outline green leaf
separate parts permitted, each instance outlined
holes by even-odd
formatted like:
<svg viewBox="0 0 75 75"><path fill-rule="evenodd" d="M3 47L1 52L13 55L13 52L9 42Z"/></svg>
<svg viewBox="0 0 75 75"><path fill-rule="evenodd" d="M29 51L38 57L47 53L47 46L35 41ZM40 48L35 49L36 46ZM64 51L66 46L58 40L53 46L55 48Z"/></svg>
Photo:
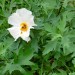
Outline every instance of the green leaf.
<svg viewBox="0 0 75 75"><path fill-rule="evenodd" d="M10 2L9 11L11 13L13 7L16 7L16 3L15 0L13 0Z"/></svg>
<svg viewBox="0 0 75 75"><path fill-rule="evenodd" d="M60 71L59 75L67 75L66 71L59 69L59 73Z"/></svg>
<svg viewBox="0 0 75 75"><path fill-rule="evenodd" d="M0 42L0 46L1 50L0 48L0 54L5 54L6 50L13 44L14 40L10 38L6 38L8 39L4 39L4 42Z"/></svg>
<svg viewBox="0 0 75 75"><path fill-rule="evenodd" d="M52 41L56 40L58 38L62 38L61 34L55 34L52 39Z"/></svg>
<svg viewBox="0 0 75 75"><path fill-rule="evenodd" d="M73 58L72 62L74 65L75 68L75 58Z"/></svg>
<svg viewBox="0 0 75 75"><path fill-rule="evenodd" d="M46 0L42 1L42 4L41 4L44 8L47 12L47 9L51 9L55 8L56 4L56 0Z"/></svg>
<svg viewBox="0 0 75 75"><path fill-rule="evenodd" d="M68 12L66 16L67 16L67 21L69 21L69 22L74 18L75 14L75 12L70 12L72 11Z"/></svg>
<svg viewBox="0 0 75 75"><path fill-rule="evenodd" d="M67 5L70 0L64 0L63 3L63 7L65 7L65 9Z"/></svg>
<svg viewBox="0 0 75 75"><path fill-rule="evenodd" d="M68 74L70 75L75 75L75 72L71 73Z"/></svg>
<svg viewBox="0 0 75 75"><path fill-rule="evenodd" d="M26 71L18 64L7 63L4 69L3 73L6 73L6 71L9 71L11 75L12 71L17 70L18 70L23 73L24 72Z"/></svg>
<svg viewBox="0 0 75 75"><path fill-rule="evenodd" d="M56 68L57 64L57 61L54 61L52 64L51 68L54 69L52 68Z"/></svg>
<svg viewBox="0 0 75 75"><path fill-rule="evenodd" d="M4 20L0 20L0 27L2 25Z"/></svg>
<svg viewBox="0 0 75 75"><path fill-rule="evenodd" d="M75 46L71 41L69 37L67 37L67 35L63 37L62 36L61 43L63 47L63 51L65 55L67 55L73 52L75 52Z"/></svg>
<svg viewBox="0 0 75 75"><path fill-rule="evenodd" d="M34 55L33 52L34 54L34 50L33 50L29 48L26 48L28 49L24 51L22 50L19 52L18 59L17 63L21 65L34 65L34 63L30 62L30 58L31 60Z"/></svg>
<svg viewBox="0 0 75 75"><path fill-rule="evenodd" d="M49 32L52 32L53 30L53 28L50 24L46 23L44 25L44 29Z"/></svg>
<svg viewBox="0 0 75 75"><path fill-rule="evenodd" d="M33 75L33 73L31 72L26 71L26 73L22 75Z"/></svg>
<svg viewBox="0 0 75 75"><path fill-rule="evenodd" d="M31 48L33 48L37 53L39 48L38 42L36 38L33 38L31 44Z"/></svg>
<svg viewBox="0 0 75 75"><path fill-rule="evenodd" d="M48 53L56 48L57 42L58 41L51 41L47 43L44 47L45 48L43 52L43 55L49 54Z"/></svg>
<svg viewBox="0 0 75 75"><path fill-rule="evenodd" d="M53 10L57 5L56 0L43 0L41 3L42 7L43 7L46 14L48 14L48 11L52 10L51 11L50 13L49 11L50 16L52 14Z"/></svg>
<svg viewBox="0 0 75 75"><path fill-rule="evenodd" d="M3 40L4 38L5 37L9 34L8 31L5 30L5 29L1 29L3 30L0 30L0 40Z"/></svg>
<svg viewBox="0 0 75 75"><path fill-rule="evenodd" d="M65 11L62 15L62 19L60 19L57 23L57 27L61 32L62 34L66 29L66 20L67 22L66 16L68 12L69 11Z"/></svg>
<svg viewBox="0 0 75 75"><path fill-rule="evenodd" d="M54 74L50 74L53 75L59 75L56 73L52 73Z"/></svg>

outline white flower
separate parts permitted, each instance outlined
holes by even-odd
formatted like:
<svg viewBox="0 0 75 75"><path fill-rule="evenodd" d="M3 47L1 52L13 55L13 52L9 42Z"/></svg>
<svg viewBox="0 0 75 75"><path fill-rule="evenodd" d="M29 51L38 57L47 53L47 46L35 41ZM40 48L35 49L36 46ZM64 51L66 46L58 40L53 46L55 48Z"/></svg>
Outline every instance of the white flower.
<svg viewBox="0 0 75 75"><path fill-rule="evenodd" d="M32 27L37 25L34 23L34 15L33 17L32 12L24 8L21 9L17 9L16 12L11 15L8 19L8 23L12 25L12 27L7 29L16 41L19 37L20 37L24 40L28 42L30 39L29 34L30 36L30 29L35 27Z"/></svg>

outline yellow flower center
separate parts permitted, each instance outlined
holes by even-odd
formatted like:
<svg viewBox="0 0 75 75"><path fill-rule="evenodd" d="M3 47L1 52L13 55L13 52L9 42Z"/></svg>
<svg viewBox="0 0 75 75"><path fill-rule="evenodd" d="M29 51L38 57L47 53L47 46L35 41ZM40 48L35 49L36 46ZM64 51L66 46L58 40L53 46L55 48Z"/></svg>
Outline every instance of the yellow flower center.
<svg viewBox="0 0 75 75"><path fill-rule="evenodd" d="M25 23L21 23L20 26L21 26L20 31L21 29L21 33L27 31L28 29L28 25Z"/></svg>

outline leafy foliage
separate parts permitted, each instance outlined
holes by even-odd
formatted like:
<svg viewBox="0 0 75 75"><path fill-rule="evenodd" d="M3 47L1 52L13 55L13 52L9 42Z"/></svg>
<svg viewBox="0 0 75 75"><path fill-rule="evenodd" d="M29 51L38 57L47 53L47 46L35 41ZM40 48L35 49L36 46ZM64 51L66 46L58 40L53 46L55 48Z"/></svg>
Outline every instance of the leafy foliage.
<svg viewBox="0 0 75 75"><path fill-rule="evenodd" d="M0 0L0 75L75 75L75 0ZM32 11L34 16L35 16L35 22L37 25L34 30L33 28L31 31L30 38L31 36L31 41L27 43L20 38L16 41L14 41L14 40L7 30L10 26L8 23L8 18L12 12L13 13L16 9L20 9L18 8L27 8L27 9Z"/></svg>

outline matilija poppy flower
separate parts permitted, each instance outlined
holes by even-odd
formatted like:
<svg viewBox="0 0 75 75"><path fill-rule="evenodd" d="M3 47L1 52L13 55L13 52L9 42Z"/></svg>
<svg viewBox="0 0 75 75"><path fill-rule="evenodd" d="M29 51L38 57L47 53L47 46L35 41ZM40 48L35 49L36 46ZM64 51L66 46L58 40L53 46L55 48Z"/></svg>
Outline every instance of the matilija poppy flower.
<svg viewBox="0 0 75 75"><path fill-rule="evenodd" d="M34 23L34 16L33 16L31 11L30 11L25 8L21 8L23 9L17 9L16 12L11 15L8 19L8 23L12 25L12 27L7 29L8 30L15 40L15 41L20 37L24 40L28 42L30 39L29 34L30 36L30 29L33 28L35 28L33 27L37 25Z"/></svg>

